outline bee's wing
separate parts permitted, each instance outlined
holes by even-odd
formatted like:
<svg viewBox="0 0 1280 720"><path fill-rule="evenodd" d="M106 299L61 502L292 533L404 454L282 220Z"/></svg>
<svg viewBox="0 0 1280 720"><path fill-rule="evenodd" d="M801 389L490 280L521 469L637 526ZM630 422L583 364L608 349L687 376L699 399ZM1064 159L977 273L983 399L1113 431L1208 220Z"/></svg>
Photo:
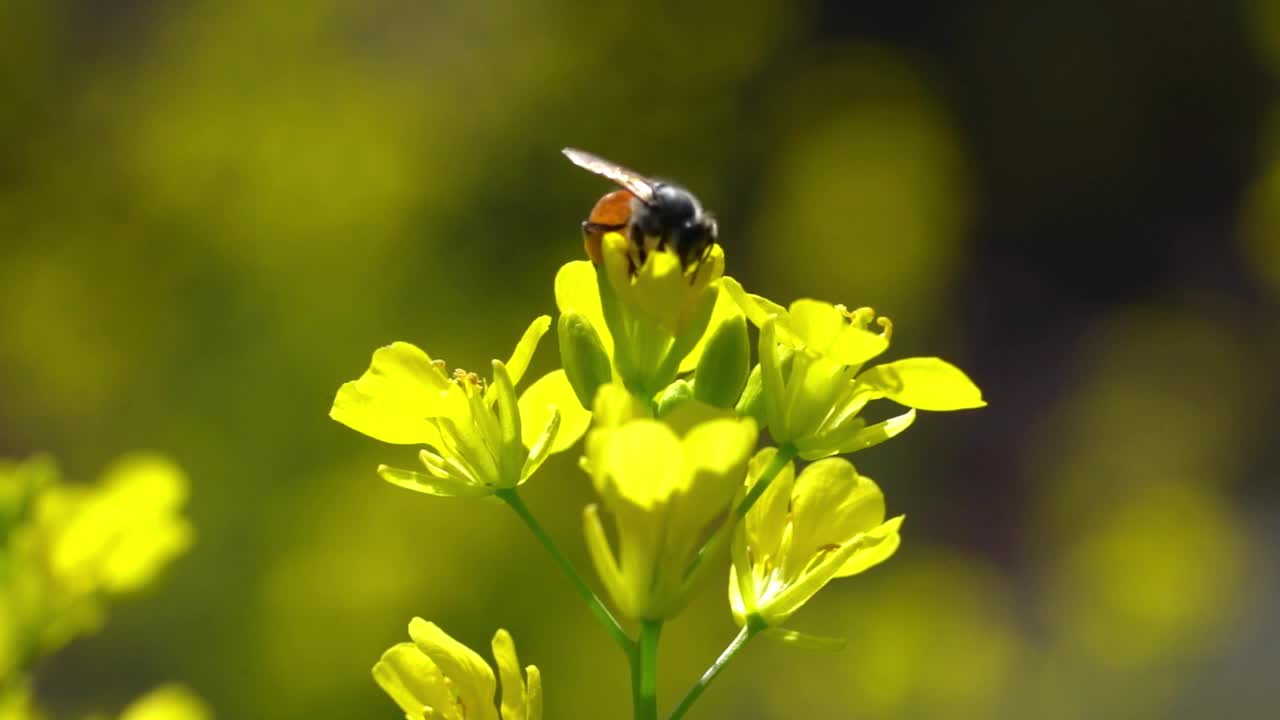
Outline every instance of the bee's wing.
<svg viewBox="0 0 1280 720"><path fill-rule="evenodd" d="M571 148L565 148L561 151L575 164L593 173L609 179L629 191L647 205L652 204L654 199L654 189L652 181L633 171L588 152Z"/></svg>

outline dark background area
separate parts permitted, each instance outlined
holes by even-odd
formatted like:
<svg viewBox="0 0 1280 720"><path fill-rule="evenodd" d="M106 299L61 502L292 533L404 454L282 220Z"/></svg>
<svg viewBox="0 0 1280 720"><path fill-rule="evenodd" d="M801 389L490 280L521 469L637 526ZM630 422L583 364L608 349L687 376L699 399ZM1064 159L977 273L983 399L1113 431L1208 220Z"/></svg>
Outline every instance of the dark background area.
<svg viewBox="0 0 1280 720"><path fill-rule="evenodd" d="M39 697L63 714L118 705L159 681L185 681L227 718L394 717L367 670L415 614L435 621L476 649L505 626L546 679L548 717L622 717L627 699L625 667L539 550L501 508L411 495L378 481L374 466L410 462L411 450L378 445L326 418L336 387L362 372L374 347L403 338L470 369L506 353L533 315L552 312L554 270L581 254L577 226L605 186L558 155L569 144L690 186L719 217L730 273L751 290L783 303L802 296L873 307L895 320L893 357L940 355L962 366L982 387L991 406L974 413L923 416L903 438L853 458L908 518L901 553L869 574L832 584L795 619L799 629L850 638L842 654L814 654L759 642L719 680L693 715L771 718L1128 718L1269 717L1280 638L1277 585L1280 242L1280 2L805 2L489 3L328 0L317 2L0 2L0 456L53 452L70 476L88 480L116 454L138 447L167 452L191 474L197 545L156 586L117 606L105 631L71 646L41 670ZM666 635L661 686L665 705L702 670L734 632L718 576ZM579 517L590 487L567 452L529 486L529 503L585 568ZM544 343L534 371L554 367L554 343Z"/></svg>

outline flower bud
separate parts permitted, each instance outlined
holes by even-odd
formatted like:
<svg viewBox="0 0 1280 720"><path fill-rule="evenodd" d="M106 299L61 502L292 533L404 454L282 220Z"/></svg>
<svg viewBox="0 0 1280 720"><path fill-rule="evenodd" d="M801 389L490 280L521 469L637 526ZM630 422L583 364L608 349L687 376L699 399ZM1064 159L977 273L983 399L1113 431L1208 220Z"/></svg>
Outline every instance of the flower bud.
<svg viewBox="0 0 1280 720"><path fill-rule="evenodd" d="M591 408L596 392L601 385L610 382L612 374L610 358L598 334L586 316L576 311L562 313L557 324L561 361L569 382L583 407Z"/></svg>
<svg viewBox="0 0 1280 720"><path fill-rule="evenodd" d="M661 418L669 414L678 407L688 401L694 399L695 395L694 387L687 380L679 379L667 387L658 397L656 401L656 416Z"/></svg>
<svg viewBox="0 0 1280 720"><path fill-rule="evenodd" d="M752 417L763 427L767 426L767 420L764 413L764 404L763 383L761 366L757 364L752 370L748 377L744 388L734 409L736 414L743 417Z"/></svg>
<svg viewBox="0 0 1280 720"><path fill-rule="evenodd" d="M722 321L711 335L695 372L694 395L698 400L721 408L732 408L741 396L750 370L750 347L745 318L740 314L735 314Z"/></svg>

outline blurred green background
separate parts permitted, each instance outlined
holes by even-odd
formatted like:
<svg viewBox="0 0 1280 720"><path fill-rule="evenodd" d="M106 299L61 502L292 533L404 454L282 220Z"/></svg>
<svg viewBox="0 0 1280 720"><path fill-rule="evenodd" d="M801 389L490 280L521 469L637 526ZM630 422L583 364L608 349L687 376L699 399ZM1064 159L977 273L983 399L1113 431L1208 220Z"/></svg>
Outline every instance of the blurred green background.
<svg viewBox="0 0 1280 720"><path fill-rule="evenodd" d="M908 520L899 556L869 574L832 585L795 619L797 628L851 639L842 654L817 654L755 643L707 694L692 716L759 718L1273 718L1280 653L1280 440L1280 2L1049 1L581 3L301 0L0 0L0 457L53 452L69 476L88 479L125 449L168 452L192 475L197 545L145 593L117 605L104 632L73 644L41 670L39 697L62 713L116 706L162 681L188 682L226 718L395 718L368 671L417 614L482 650L496 626L512 630L524 659L543 668L549 718L625 717L628 695L625 665L542 553L503 507L406 494L374 476L376 463L411 463L412 450L382 446L326 418L336 387L362 372L374 347L403 338L466 368L506 353L534 314L553 312L553 271L582 253L577 225L606 186L557 154L567 144L688 184L719 217L731 275L779 302L807 295L875 308L896 320L894 356L940 354L967 369L991 404L979 413L925 416L904 438L855 458ZM721 576L664 635L661 703L668 708L734 633ZM569 452L528 487L528 502L584 568L579 512L591 493ZM553 343L544 343L534 371L554 366Z"/></svg>

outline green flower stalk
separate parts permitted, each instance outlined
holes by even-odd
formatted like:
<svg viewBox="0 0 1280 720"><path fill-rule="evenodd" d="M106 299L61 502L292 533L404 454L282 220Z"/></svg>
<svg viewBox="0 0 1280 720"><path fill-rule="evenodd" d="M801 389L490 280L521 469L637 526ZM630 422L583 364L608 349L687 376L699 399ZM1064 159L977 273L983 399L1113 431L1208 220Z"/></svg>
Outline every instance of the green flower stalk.
<svg viewBox="0 0 1280 720"><path fill-rule="evenodd" d="M399 643L387 650L372 669L374 679L405 714L407 720L499 720L499 710L494 703L497 684L493 670L482 657L454 639L433 623L415 617L409 625L410 642ZM542 720L542 691L540 674L536 666L529 665L522 674L514 642L507 631L499 629L492 640L492 649L497 665L501 689L500 720Z"/></svg>
<svg viewBox="0 0 1280 720"><path fill-rule="evenodd" d="M426 445L419 455L425 473L381 465L377 472L392 484L436 496L480 497L524 483L550 454L569 449L585 430L591 416L578 402L566 374L562 370L545 375L518 397L515 391L543 334L549 329L550 317L540 316L529 326L507 362L492 361L493 379L486 384L477 374L459 370L446 374L444 361L433 360L425 351L409 343L398 342L375 351L370 368L357 380L344 384L336 394L330 417L364 434L387 443Z"/></svg>
<svg viewBox="0 0 1280 720"><path fill-rule="evenodd" d="M789 640L804 640L798 633L777 631L795 612L832 579L858 574L886 560L897 550L903 515L885 521L885 502L878 485L858 473L850 463L840 458L828 458L809 465L797 477L793 463L787 463L735 530L729 584L729 600L738 625L758 624ZM778 451L766 447L751 460L746 486L753 485Z"/></svg>
<svg viewBox="0 0 1280 720"><path fill-rule="evenodd" d="M713 524L734 521L728 511L742 483L747 463L757 438L756 423L690 400L659 421L651 418L648 407L618 385L602 386L596 398L595 414L597 426L588 434L583 468L590 474L596 490L616 527L617 549L611 548L597 505L589 506L584 513L586 540L594 565L610 597L621 614L633 620L656 621L674 616L684 605L697 576L687 572Z"/></svg>
<svg viewBox="0 0 1280 720"><path fill-rule="evenodd" d="M814 459L866 449L900 433L915 421L915 410L945 411L984 407L980 390L961 370L938 358L911 358L863 369L863 365L889 348L893 324L867 307L852 311L840 306L809 299L796 300L786 309L764 298L746 293L735 280L723 277L722 286L759 330L759 381L748 383L738 408L760 417L777 443L794 447L802 459ZM858 414L870 400L886 398L912 409L906 413L869 426Z"/></svg>
<svg viewBox="0 0 1280 720"><path fill-rule="evenodd" d="M738 312L727 298L722 298L719 281L724 269L724 252L717 244L710 249L705 259L685 269L675 251L668 248L649 251L642 261L635 257L627 240L620 233L607 233L602 241L603 265L598 267L587 261L570 262L561 268L556 278L556 299L561 315L574 315L574 322L586 321L593 330L594 340L584 332L571 336L577 344L567 346L562 332L562 355L569 377L593 377L597 388L602 374L597 359L602 355L611 359L613 377L639 398L652 399L681 373L695 370L706 344L709 328L714 332L727 317ZM589 370L577 367L584 356L596 363ZM575 383L575 387L590 392L585 383Z"/></svg>

